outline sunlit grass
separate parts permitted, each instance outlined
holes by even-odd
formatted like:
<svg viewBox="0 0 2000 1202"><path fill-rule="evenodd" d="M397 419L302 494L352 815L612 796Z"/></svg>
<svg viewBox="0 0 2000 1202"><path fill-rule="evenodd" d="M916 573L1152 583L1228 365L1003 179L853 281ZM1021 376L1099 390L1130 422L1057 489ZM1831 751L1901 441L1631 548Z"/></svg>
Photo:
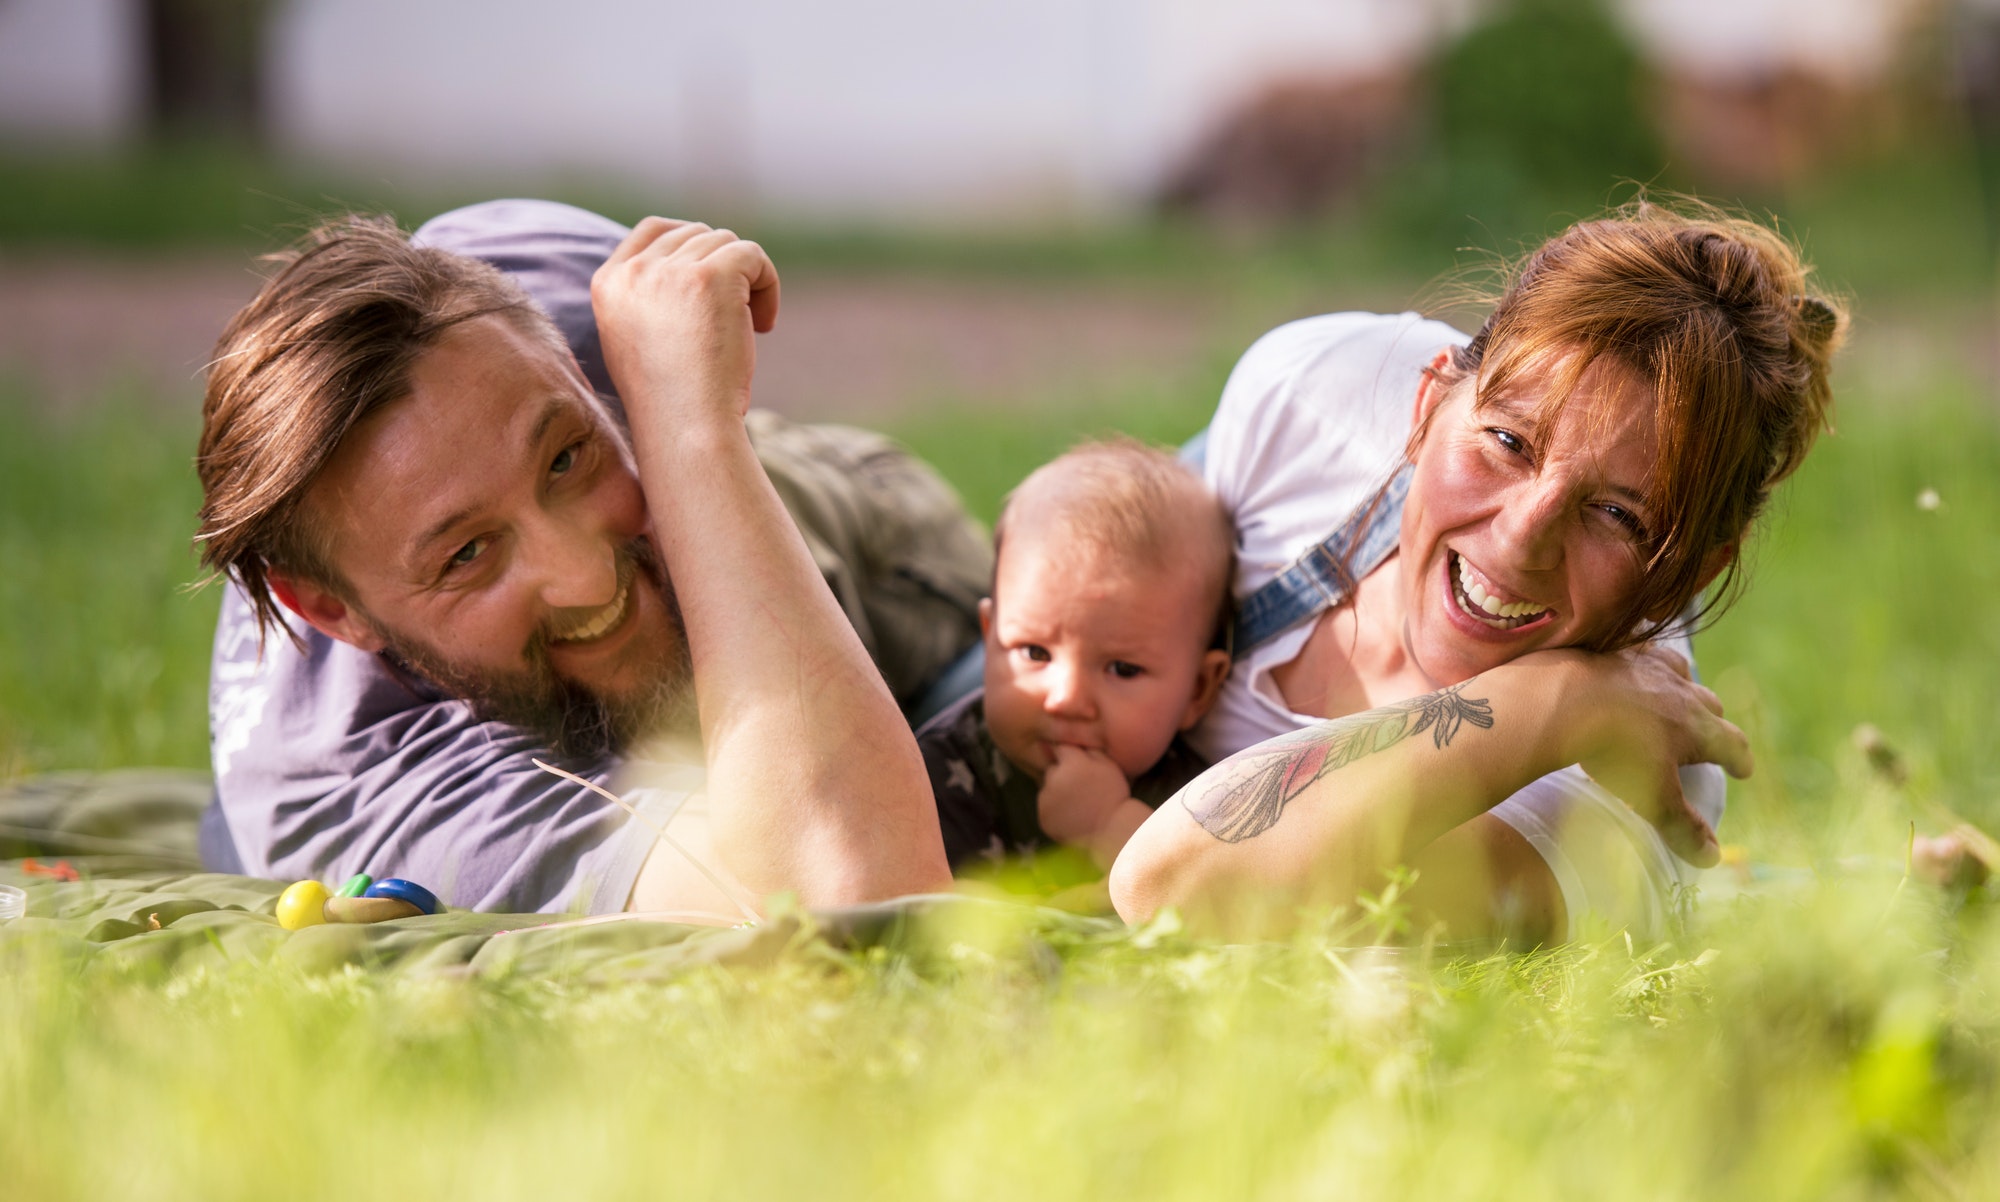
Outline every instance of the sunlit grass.
<svg viewBox="0 0 2000 1202"><path fill-rule="evenodd" d="M321 978L252 963L155 982L100 968L78 972L14 943L0 975L0 1152L15 1198L335 1198L395 1191L438 1197L922 1198L1781 1198L1992 1196L2000 1154L1990 1116L2000 1069L2000 948L1985 923L1959 931L1927 895L1893 897L1893 877L1872 878L1716 910L1685 943L1649 948L1618 940L1529 957L1345 951L1314 935L1287 945L1228 949L1185 944L1166 931L1100 937L998 922L935 930L898 948L851 954L809 944L764 967L698 968L664 983L590 984L550 974L492 979L343 972Z"/></svg>

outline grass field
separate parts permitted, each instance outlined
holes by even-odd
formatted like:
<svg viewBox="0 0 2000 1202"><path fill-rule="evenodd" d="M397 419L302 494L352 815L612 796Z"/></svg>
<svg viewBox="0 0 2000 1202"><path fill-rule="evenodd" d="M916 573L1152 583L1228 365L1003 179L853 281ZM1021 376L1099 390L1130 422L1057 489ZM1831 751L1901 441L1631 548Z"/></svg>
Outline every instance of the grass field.
<svg viewBox="0 0 2000 1202"><path fill-rule="evenodd" d="M0 943L0 1198L470 1197L905 1198L1986 1198L2000 1195L2000 933L1985 902L1962 906L1899 879L1910 822L1937 829L1940 807L2000 827L2000 415L1981 385L1939 366L1886 391L1848 390L1839 426L1781 498L1753 555L1755 582L1741 606L1697 642L1705 673L1752 735L1761 770L1734 790L1723 838L1784 873L1737 899L1722 877L1686 936L1653 948L1619 939L1533 955L1345 951L1396 934L1396 907L1281 945L1237 949L1186 942L1169 925L1103 937L1042 939L1008 925L935 929L906 946L854 955L807 943L764 969L699 969L671 982L589 988L564 978L412 981L353 972L318 978L257 964L160 980L78 967ZM204 695L214 593L191 594L192 427L141 396L49 418L15 385L0 408L0 778L49 768L206 763ZM1201 426L1207 399L1131 392L1068 400L1037 415L971 413L904 419L894 432L943 468L984 516L1023 472L1081 434L1115 427L1174 442ZM1872 768L1853 737L1865 722L1895 751L1901 772Z"/></svg>

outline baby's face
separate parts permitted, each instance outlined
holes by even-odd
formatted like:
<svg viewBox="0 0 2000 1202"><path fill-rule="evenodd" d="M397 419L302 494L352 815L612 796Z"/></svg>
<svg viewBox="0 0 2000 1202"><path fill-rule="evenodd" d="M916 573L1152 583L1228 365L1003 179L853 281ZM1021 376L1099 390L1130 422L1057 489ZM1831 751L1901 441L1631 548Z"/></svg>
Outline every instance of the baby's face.
<svg viewBox="0 0 2000 1202"><path fill-rule="evenodd" d="M1177 732L1194 725L1211 703L1229 662L1224 653L1207 649L1213 612L1197 573L1139 567L1031 532L1008 535L996 577L994 598L981 605L986 644L985 707L987 725L1002 754L1039 781L1052 762L1054 745L1068 744L1105 753L1130 780L1156 764Z"/></svg>

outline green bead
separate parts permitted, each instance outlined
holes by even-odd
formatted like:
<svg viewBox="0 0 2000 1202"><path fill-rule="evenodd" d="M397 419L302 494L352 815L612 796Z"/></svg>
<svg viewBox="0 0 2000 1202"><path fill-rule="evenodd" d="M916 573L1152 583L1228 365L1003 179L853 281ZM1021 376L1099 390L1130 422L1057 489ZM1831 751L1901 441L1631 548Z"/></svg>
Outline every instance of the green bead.
<svg viewBox="0 0 2000 1202"><path fill-rule="evenodd" d="M363 896L373 883L372 877L364 873L359 873L348 879L333 896L343 898L355 898Z"/></svg>

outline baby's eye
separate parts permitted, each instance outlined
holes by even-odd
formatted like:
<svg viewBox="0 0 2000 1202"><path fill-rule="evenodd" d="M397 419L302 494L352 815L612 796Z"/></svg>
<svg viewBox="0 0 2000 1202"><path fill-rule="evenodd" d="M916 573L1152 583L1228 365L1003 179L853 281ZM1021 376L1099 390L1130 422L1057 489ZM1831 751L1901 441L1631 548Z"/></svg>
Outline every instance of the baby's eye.
<svg viewBox="0 0 2000 1202"><path fill-rule="evenodd" d="M1109 664L1109 669L1114 676L1123 679L1130 679L1140 676L1144 671L1143 667L1128 661L1114 660Z"/></svg>
<svg viewBox="0 0 2000 1202"><path fill-rule="evenodd" d="M483 538L469 541L456 551L448 560L446 566L447 571L465 567L478 558L489 544L490 540Z"/></svg>
<svg viewBox="0 0 2000 1202"><path fill-rule="evenodd" d="M1047 649L1041 645L1033 644L1022 644L1015 649L1016 653L1023 656L1032 662L1041 663L1049 662L1051 656Z"/></svg>

